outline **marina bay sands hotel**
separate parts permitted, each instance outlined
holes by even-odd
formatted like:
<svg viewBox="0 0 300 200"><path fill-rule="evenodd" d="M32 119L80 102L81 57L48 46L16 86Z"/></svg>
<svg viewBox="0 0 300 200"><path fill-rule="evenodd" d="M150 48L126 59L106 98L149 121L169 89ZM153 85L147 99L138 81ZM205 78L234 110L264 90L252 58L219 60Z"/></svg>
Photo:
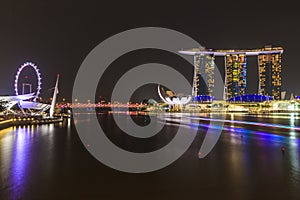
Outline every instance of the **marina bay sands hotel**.
<svg viewBox="0 0 300 200"><path fill-rule="evenodd" d="M196 49L178 51L182 54L194 56L194 75L192 96L209 95L210 97L213 93L215 82L214 78L215 64L215 57L218 56L224 57L225 63L225 76L224 99L225 100L246 94L247 84L247 57L252 56L256 56L258 61L258 73L259 79L258 90L258 94L269 96L276 100L281 100L281 84L282 60L283 48L279 47L265 46L264 48L247 50L211 50L195 48Z"/></svg>

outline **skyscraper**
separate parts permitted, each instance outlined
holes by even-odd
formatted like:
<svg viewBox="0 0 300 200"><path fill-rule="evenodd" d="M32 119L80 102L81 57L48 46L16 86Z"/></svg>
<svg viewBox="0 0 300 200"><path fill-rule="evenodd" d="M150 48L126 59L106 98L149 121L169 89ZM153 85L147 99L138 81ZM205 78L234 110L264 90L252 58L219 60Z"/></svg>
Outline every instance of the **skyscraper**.
<svg viewBox="0 0 300 200"><path fill-rule="evenodd" d="M273 53L271 54L261 54L258 56L259 70L259 94L268 95L272 96L277 100L281 99L281 90L282 80L281 76L282 66L282 58L281 53ZM267 48L265 49L267 50L271 47Z"/></svg>
<svg viewBox="0 0 300 200"><path fill-rule="evenodd" d="M270 96L277 100L281 99L281 82L282 58L283 48L279 47L265 46L264 48L258 49L228 50L206 50L204 48L178 51L180 53L194 56L194 75L192 96L207 95L212 95L214 90L215 82L214 78L215 62L215 57L220 56L225 58L225 78L223 99L227 100L234 97L246 94L247 82L252 81L247 78L247 57L252 56L257 56L258 60L259 82L258 93L264 95Z"/></svg>
<svg viewBox="0 0 300 200"><path fill-rule="evenodd" d="M245 54L227 54L225 57L225 77L226 83L225 81L224 99L228 99L233 97L242 95L246 93L246 74L247 68L246 70L247 65L246 63L247 59Z"/></svg>
<svg viewBox="0 0 300 200"><path fill-rule="evenodd" d="M215 62L215 58L213 55L205 54L194 55L194 72L193 89L192 94L193 96L206 95L212 96L214 84L214 74Z"/></svg>

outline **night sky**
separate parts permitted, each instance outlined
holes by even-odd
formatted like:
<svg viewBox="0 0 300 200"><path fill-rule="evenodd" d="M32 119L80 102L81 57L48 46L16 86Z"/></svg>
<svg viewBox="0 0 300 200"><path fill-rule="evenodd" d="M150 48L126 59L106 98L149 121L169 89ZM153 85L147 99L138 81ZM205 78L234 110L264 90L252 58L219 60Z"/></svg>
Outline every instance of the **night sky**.
<svg viewBox="0 0 300 200"><path fill-rule="evenodd" d="M282 46L285 50L283 57L283 90L300 95L300 87L298 87L300 72L298 62L299 56L298 47L300 43L300 14L297 6L284 1L279 4L275 1L262 2L248 1L228 1L221 3L214 1L198 1L194 3L186 1L157 3L153 1L141 1L134 3L113 1L106 3L99 1L81 1L77 2L71 1L27 1L6 1L1 3L0 10L0 95L14 95L13 83L18 66L27 61L31 61L37 64L42 74L43 82L42 97L49 98L51 94L48 89L54 86L57 73L61 74L59 98L71 99L72 88L78 68L89 52L102 41L111 36L125 30L140 27L153 26L169 28L182 32L192 37L205 47L214 49L247 48L259 48L265 45ZM103 78L103 82L98 95L108 99L110 89L121 74L132 66L148 62L162 60L161 62L172 65L176 68L182 68L188 78L192 81L192 68L184 62L173 57L165 52L151 51L138 52L123 56L111 65L109 78ZM255 59L251 58L248 64L248 93L255 93L257 89L257 72ZM149 86L141 90L135 95L136 100L153 97L157 98L155 87Z"/></svg>

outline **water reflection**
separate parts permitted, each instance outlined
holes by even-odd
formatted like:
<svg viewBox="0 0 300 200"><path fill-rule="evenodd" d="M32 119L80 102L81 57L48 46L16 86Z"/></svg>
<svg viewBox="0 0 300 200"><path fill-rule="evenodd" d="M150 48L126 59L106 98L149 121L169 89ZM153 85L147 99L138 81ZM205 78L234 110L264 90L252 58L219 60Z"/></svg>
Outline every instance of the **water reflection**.
<svg viewBox="0 0 300 200"><path fill-rule="evenodd" d="M57 126L53 123L48 125L39 125L35 126L33 125L14 127L0 130L0 191L0 199L22 199L27 190L26 189L27 186L32 179L34 172L33 171L38 163L40 158L47 162L50 160L53 154L54 140L53 134L56 130ZM40 157L39 154L44 154L47 156ZM52 163L45 166L50 167ZM45 170L51 170L49 168Z"/></svg>
<svg viewBox="0 0 300 200"><path fill-rule="evenodd" d="M0 199L22 199L26 193L31 193L30 199L42 199L34 197L36 186L52 199L56 197L54 191L63 192L74 199L81 194L87 196L92 192L98 197L105 196L105 190L112 194L118 184L118 190L122 190L123 194L132 188L149 188L155 186L160 191L169 186L170 192L187 191L199 195L199 188L202 188L201 195L206 194L210 191L229 191L224 199L244 199L250 194L266 188L288 188L288 192L281 192L294 197L299 197L298 190L300 184L299 159L300 146L298 129L284 129L284 135L281 129L275 129L268 127L233 123L234 120L275 124L274 118L267 118L267 121L259 121L265 117L256 118L245 115L230 115L226 118L233 121L222 126L211 127L208 121L200 120L198 115L176 114L177 115L168 114L160 116L167 121L165 132L162 133L162 137L157 139L155 145L160 146L159 139L164 138L173 138L168 136L173 131L179 128L175 126L182 126L188 129L199 129L194 143L183 157L170 166L158 172L144 175L125 175L100 165L83 147L72 124L71 119L65 120L62 124L18 127L11 128L0 131ZM198 153L205 131L209 128L224 129L220 139L210 154L203 159L198 159ZM298 127L298 115L276 119L278 124L282 123L289 126ZM117 134L113 119L108 116L103 116L102 124L108 127L108 134ZM286 149L284 156L280 149L283 145ZM121 142L130 143L129 139ZM76 121L80 123L87 119L83 118L83 121ZM143 122L146 118L140 117ZM208 114L201 117L209 117Z"/></svg>
<svg viewBox="0 0 300 200"><path fill-rule="evenodd" d="M1 166L1 174L3 177L1 180L1 189L9 188L8 192L11 199L19 199L24 191L24 186L28 180L28 169L30 166L30 151L31 141L34 135L34 128L31 126L24 126L17 128L11 128L5 129L0 132L1 136L0 144L1 154L0 160Z"/></svg>
<svg viewBox="0 0 300 200"><path fill-rule="evenodd" d="M31 130L27 127L25 128L20 128L15 131L13 149L12 155L12 160L10 170L11 181L13 185L13 191L16 190L19 192L12 192L13 196L13 200L14 199L20 198L23 192L23 188L22 186L26 184L28 177L29 174L27 172L30 162L29 164L30 160L28 153L30 150L30 142L27 140L31 140L33 132L31 132Z"/></svg>
<svg viewBox="0 0 300 200"><path fill-rule="evenodd" d="M0 130L0 165L0 171L1 175L0 184L0 191L5 188L9 186L8 185L7 181L9 178L10 177L8 171L9 173L10 163L11 165L12 153L14 151L11 151L10 147L13 146L14 139L11 135L11 137L5 137L14 130L12 129L14 128L8 128L6 129Z"/></svg>

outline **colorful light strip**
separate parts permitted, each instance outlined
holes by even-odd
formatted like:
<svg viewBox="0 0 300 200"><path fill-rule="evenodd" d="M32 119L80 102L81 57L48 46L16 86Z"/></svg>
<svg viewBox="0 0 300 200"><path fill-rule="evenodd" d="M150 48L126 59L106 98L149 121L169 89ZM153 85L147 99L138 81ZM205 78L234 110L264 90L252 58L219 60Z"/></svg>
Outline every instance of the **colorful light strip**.
<svg viewBox="0 0 300 200"><path fill-rule="evenodd" d="M159 122L161 123L168 124L166 125L181 126L187 128L194 128L198 129L200 127L214 129L223 130L236 133L248 134L252 134L261 136L265 138L269 138L286 139L286 136L276 134L272 134L268 132L266 132L251 130L243 128L234 127L230 126L222 126L207 124L202 124L188 121L180 119L166 118L168 119L164 119L168 122ZM298 139L294 137L291 137L289 138L297 141L297 143L300 142L300 139Z"/></svg>
<svg viewBox="0 0 300 200"><path fill-rule="evenodd" d="M246 121L232 120L221 119L209 118L193 117L189 117L187 118L194 119L195 119L203 121L211 121L218 122L231 123L247 125L261 126L266 127L275 128L288 129L300 131L300 127L286 125L274 124L269 123L251 122Z"/></svg>

